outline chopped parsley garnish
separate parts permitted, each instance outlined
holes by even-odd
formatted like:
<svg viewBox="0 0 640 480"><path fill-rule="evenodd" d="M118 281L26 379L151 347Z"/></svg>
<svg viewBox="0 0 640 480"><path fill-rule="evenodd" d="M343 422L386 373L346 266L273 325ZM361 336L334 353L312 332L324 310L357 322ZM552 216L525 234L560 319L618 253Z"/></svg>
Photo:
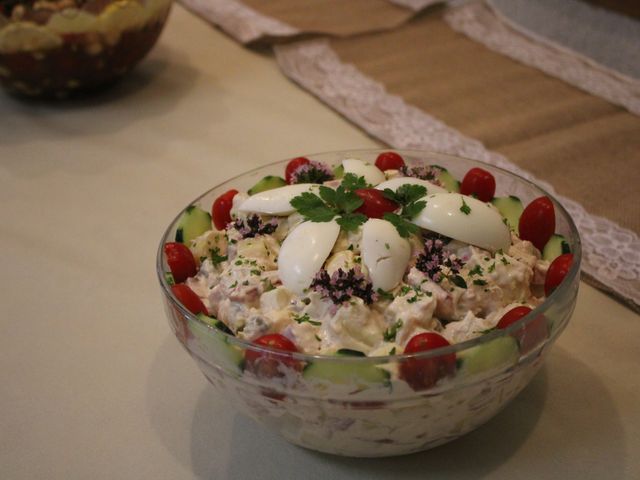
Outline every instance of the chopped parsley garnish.
<svg viewBox="0 0 640 480"><path fill-rule="evenodd" d="M495 271L495 270L496 265L494 261L488 268L488 273L491 273Z"/></svg>
<svg viewBox="0 0 640 480"><path fill-rule="evenodd" d="M353 174L346 174L340 186L335 190L325 186L320 186L318 191L319 195L309 192L305 192L293 198L290 203L299 213L312 222L328 222L335 218L340 227L346 231L355 231L368 219L364 214L354 213L363 203L362 199L351 190L363 187L359 186L366 183L362 177L357 177Z"/></svg>
<svg viewBox="0 0 640 480"><path fill-rule="evenodd" d="M315 336L314 334L315 339L319 342L321 342L321 338L316 334Z"/></svg>
<svg viewBox="0 0 640 480"><path fill-rule="evenodd" d="M481 279L474 279L473 282L474 286L475 285L483 286L487 284L487 282L485 280Z"/></svg>
<svg viewBox="0 0 640 480"><path fill-rule="evenodd" d="M463 197L462 200L462 206L460 207L460 211L466 215L469 215L471 211L471 209L466 203Z"/></svg>
<svg viewBox="0 0 640 480"><path fill-rule="evenodd" d="M481 266L480 265L476 265L474 268L469 271L469 276L477 275L481 275L483 274L483 270Z"/></svg>
<svg viewBox="0 0 640 480"><path fill-rule="evenodd" d="M387 300L391 301L394 299L394 295L390 292L385 291L380 288L377 290L378 296L378 298L382 300Z"/></svg>
<svg viewBox="0 0 640 480"><path fill-rule="evenodd" d="M403 320L398 320L398 321L386 330L383 333L383 339L386 341L395 341L397 333L397 331L401 328L403 324Z"/></svg>
<svg viewBox="0 0 640 480"><path fill-rule="evenodd" d="M237 287L238 283L237 279L230 287L230 288L234 288Z"/></svg>
<svg viewBox="0 0 640 480"><path fill-rule="evenodd" d="M306 323L304 322L309 323L314 326L320 326L322 322L311 320L310 316L306 313L302 315L295 315L294 313L293 320L299 324Z"/></svg>
<svg viewBox="0 0 640 480"><path fill-rule="evenodd" d="M395 346L389 351L389 355L395 355L396 351L396 347Z"/></svg>
<svg viewBox="0 0 640 480"><path fill-rule="evenodd" d="M399 214L389 212L384 214L383 218L393 224L396 228L401 237L406 238L418 232L419 228L410 221L420 213L426 205L426 200L421 200L427 193L427 189L421 185L404 184L397 188L395 192L390 189L384 189L384 196L395 202L401 206L401 210Z"/></svg>
<svg viewBox="0 0 640 480"><path fill-rule="evenodd" d="M209 250L211 258L213 265L217 265L227 260L229 258L225 255L221 255L218 247Z"/></svg>
<svg viewBox="0 0 640 480"><path fill-rule="evenodd" d="M388 212L384 214L383 218L393 224L397 231L400 236L404 238L408 238L412 234L417 234L419 231L419 227L412 223L408 221L399 215L392 213Z"/></svg>
<svg viewBox="0 0 640 480"><path fill-rule="evenodd" d="M454 275L447 278L455 285L460 288L467 289L467 285L466 282L462 276L458 275Z"/></svg>
<svg viewBox="0 0 640 480"><path fill-rule="evenodd" d="M507 257L503 256L501 257L501 261L504 265L508 265L511 263L505 258Z"/></svg>

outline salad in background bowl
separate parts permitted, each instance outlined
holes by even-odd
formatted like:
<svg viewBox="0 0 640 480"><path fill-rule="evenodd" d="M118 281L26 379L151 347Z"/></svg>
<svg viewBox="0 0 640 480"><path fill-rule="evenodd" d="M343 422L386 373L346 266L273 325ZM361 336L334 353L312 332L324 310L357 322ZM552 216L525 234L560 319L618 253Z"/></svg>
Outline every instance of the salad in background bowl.
<svg viewBox="0 0 640 480"><path fill-rule="evenodd" d="M471 160L425 152L369 150L308 155L262 167L221 184L193 201L167 228L158 252L157 268L167 314L174 333L210 381L236 407L301 446L330 453L353 456L389 456L421 451L454 439L486 422L527 385L570 317L576 302L581 251L577 230L564 208L540 188L506 171Z"/></svg>
<svg viewBox="0 0 640 480"><path fill-rule="evenodd" d="M4 0L0 5L0 82L8 91L26 96L63 97L79 92L86 92L110 84L130 71L147 53L155 43L164 25L171 6L171 0Z"/></svg>

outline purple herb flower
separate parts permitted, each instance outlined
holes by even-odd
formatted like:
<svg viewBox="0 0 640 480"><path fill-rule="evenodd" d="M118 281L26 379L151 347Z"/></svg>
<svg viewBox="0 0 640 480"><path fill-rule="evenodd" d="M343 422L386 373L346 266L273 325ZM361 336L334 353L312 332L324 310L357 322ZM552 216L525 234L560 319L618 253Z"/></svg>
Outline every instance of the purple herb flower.
<svg viewBox="0 0 640 480"><path fill-rule="evenodd" d="M258 214L251 214L245 219L237 219L231 224L234 229L236 229L243 239L246 238L252 238L258 235L265 235L272 234L278 226L278 221L274 218L265 223Z"/></svg>
<svg viewBox="0 0 640 480"><path fill-rule="evenodd" d="M319 293L324 297L329 298L334 304L338 305L348 301L353 297L359 297L367 304L371 304L377 300L377 294L373 290L372 283L366 279L359 268L355 267L346 271L340 268L331 275L324 269L317 273L310 287Z"/></svg>
<svg viewBox="0 0 640 480"><path fill-rule="evenodd" d="M399 169L405 176L417 178L429 181L437 185L442 186L441 182L440 182L438 177L439 173L439 169L437 167L426 165L408 166L404 166Z"/></svg>
<svg viewBox="0 0 640 480"><path fill-rule="evenodd" d="M323 162L317 161L311 161L308 163L300 166L292 172L291 179L291 184L308 183L323 183L334 178L333 172L329 166Z"/></svg>
<svg viewBox="0 0 640 480"><path fill-rule="evenodd" d="M444 249L445 243L441 238L426 238L424 252L417 257L416 264L416 268L427 275L430 279L436 282L440 282L443 279L442 268L447 267L450 275L455 275L459 273L463 265L462 261L453 254Z"/></svg>

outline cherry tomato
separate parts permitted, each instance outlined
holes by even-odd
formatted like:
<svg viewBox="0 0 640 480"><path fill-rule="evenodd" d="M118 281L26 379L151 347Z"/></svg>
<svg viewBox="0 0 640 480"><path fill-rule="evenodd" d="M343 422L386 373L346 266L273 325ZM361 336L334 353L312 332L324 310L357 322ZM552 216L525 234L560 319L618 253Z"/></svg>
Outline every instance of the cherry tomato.
<svg viewBox="0 0 640 480"><path fill-rule="evenodd" d="M304 157L298 157L289 161L285 169L285 179L288 184L292 184L292 176L295 171L301 166L310 163L310 160Z"/></svg>
<svg viewBox="0 0 640 480"><path fill-rule="evenodd" d="M394 152L384 152L379 154L375 162L375 166L384 171L393 169L397 170L406 165L402 157L398 154Z"/></svg>
<svg viewBox="0 0 640 480"><path fill-rule="evenodd" d="M546 275L544 288L546 296L549 296L553 291L565 278L573 262L573 254L563 254L554 259L550 265Z"/></svg>
<svg viewBox="0 0 640 480"><path fill-rule="evenodd" d="M475 167L469 170L464 177L460 187L460 192L464 195L473 195L480 200L484 202L489 202L494 197L496 186L495 178L491 173L483 169Z"/></svg>
<svg viewBox="0 0 640 480"><path fill-rule="evenodd" d="M286 337L280 334L268 334L258 338L252 342L257 345L273 349L275 351L267 353L255 350L247 349L245 353L245 368L253 373L260 378L282 377L286 375L282 370L283 366L299 371L302 367L301 363L293 359L287 352L299 352L294 343Z"/></svg>
<svg viewBox="0 0 640 480"><path fill-rule="evenodd" d="M233 203L233 199L238 192L237 190L231 189L218 197L214 202L212 208L212 216L215 227L219 230L224 230L227 224L231 222L231 217L230 213Z"/></svg>
<svg viewBox="0 0 640 480"><path fill-rule="evenodd" d="M555 212L553 204L548 197L544 196L532 201L524 210L519 221L519 235L521 239L530 241L541 252L555 231Z"/></svg>
<svg viewBox="0 0 640 480"><path fill-rule="evenodd" d="M176 284L171 287L172 292L176 298L180 301L187 310L194 314L202 313L206 315L208 314L206 307L196 293L184 284Z"/></svg>
<svg viewBox="0 0 640 480"><path fill-rule="evenodd" d="M358 189L353 192L365 202L355 211L365 215L369 218L382 218L386 212L392 212L398 208L398 204L384 197L383 192L376 189L370 188L368 189Z"/></svg>
<svg viewBox="0 0 640 480"><path fill-rule="evenodd" d="M412 389L417 391L429 388L435 384L439 379L451 374L455 371L456 365L456 357L455 352L437 357L422 359L411 358L403 361L400 367L399 376L409 384ZM437 333L431 332L426 332L415 335L410 339L405 348L404 353L408 354L422 352L451 345L446 339Z"/></svg>
<svg viewBox="0 0 640 480"><path fill-rule="evenodd" d="M188 278L195 275L197 271L195 259L188 247L181 243L173 242L169 242L164 245L164 251L168 265L176 283L182 283Z"/></svg>
<svg viewBox="0 0 640 480"><path fill-rule="evenodd" d="M527 353L533 349L547 338L548 334L546 318L542 314L532 320L522 329L514 332L514 336L518 342L522 353ZM522 318L532 311L528 306L519 306L510 310L503 315L496 326L497 329L505 329L509 326Z"/></svg>

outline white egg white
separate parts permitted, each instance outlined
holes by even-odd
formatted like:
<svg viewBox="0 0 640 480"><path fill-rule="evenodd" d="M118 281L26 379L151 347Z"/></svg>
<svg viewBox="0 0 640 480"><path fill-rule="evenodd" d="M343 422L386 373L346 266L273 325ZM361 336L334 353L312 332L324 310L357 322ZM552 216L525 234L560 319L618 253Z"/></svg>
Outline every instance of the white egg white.
<svg viewBox="0 0 640 480"><path fill-rule="evenodd" d="M282 244L278 257L278 271L280 279L285 287L295 293L302 294L305 289L309 287L314 277L321 268L331 252L339 234L340 228L336 221L326 222L313 222L309 221L301 223L291 231Z"/></svg>
<svg viewBox="0 0 640 480"><path fill-rule="evenodd" d="M310 191L318 187L318 185L312 184L294 184L268 190L254 194L245 200L239 205L238 210L244 212L249 212L267 214L281 216L286 216L296 211L291 205L291 200L302 193Z"/></svg>
<svg viewBox="0 0 640 480"><path fill-rule="evenodd" d="M365 181L371 185L377 185L384 181L386 177L383 172L374 165L369 164L357 159L344 159L342 162L345 174L350 173L354 174L359 177L364 177Z"/></svg>
<svg viewBox="0 0 640 480"><path fill-rule="evenodd" d="M363 263L367 267L371 281L375 290L380 289L387 291L392 289L400 283L403 277L410 259L411 249L409 241L399 235L396 229L390 222L380 219L369 219L362 228L361 250Z"/></svg>
<svg viewBox="0 0 640 480"><path fill-rule="evenodd" d="M511 243L509 227L503 222L502 217L495 208L475 198L455 193L437 193L423 198L426 202L425 208L411 221L420 227L493 252L501 249L507 251Z"/></svg>
<svg viewBox="0 0 640 480"><path fill-rule="evenodd" d="M438 193L447 193L448 191L444 188L422 179L411 177L396 177L378 184L375 189L383 190L388 188L395 192L399 187L406 184L419 185L424 186L427 190L427 195Z"/></svg>

